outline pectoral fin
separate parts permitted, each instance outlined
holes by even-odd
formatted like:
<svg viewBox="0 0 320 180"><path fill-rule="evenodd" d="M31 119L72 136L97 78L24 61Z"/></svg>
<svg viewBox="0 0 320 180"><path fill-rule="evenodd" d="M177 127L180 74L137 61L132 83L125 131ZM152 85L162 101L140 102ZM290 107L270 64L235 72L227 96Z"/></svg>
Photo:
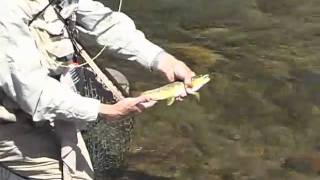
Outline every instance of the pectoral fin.
<svg viewBox="0 0 320 180"><path fill-rule="evenodd" d="M194 93L189 93L195 96L198 102L200 102L200 93L198 92L192 92Z"/></svg>
<svg viewBox="0 0 320 180"><path fill-rule="evenodd" d="M200 93L197 92L194 94L198 102L200 102Z"/></svg>
<svg viewBox="0 0 320 180"><path fill-rule="evenodd" d="M168 98L167 101L167 105L170 106L174 103L175 99L175 97L170 97L172 98Z"/></svg>

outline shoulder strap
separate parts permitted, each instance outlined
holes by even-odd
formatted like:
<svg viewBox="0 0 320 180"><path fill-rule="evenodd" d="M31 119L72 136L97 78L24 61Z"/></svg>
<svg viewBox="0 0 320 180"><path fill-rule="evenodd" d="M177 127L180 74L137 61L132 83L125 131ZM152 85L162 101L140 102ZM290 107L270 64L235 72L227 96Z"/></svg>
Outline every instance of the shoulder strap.
<svg viewBox="0 0 320 180"><path fill-rule="evenodd" d="M57 8L54 8L55 11L59 19L65 24L67 32L72 43L74 47L75 51L76 54L84 59L102 81L104 85L110 89L110 90L114 95L117 101L121 100L122 99L126 96L128 96L128 94L117 82L110 73L106 72L102 72L98 66L94 63L92 59L89 55L84 49L82 45L78 42L77 41L77 34L75 31L75 24L73 24L72 19L64 19L59 12ZM28 24L30 26L34 20L44 13L45 10L51 5L59 3L62 0L50 0L48 5L45 6L41 11L36 14Z"/></svg>
<svg viewBox="0 0 320 180"><path fill-rule="evenodd" d="M48 5L47 5L39 12L29 21L28 26L30 26L34 20L36 20L39 16L43 14L44 12L49 6L60 2L60 0L50 0Z"/></svg>
<svg viewBox="0 0 320 180"><path fill-rule="evenodd" d="M96 75L102 82L113 94L117 102L125 98L128 94L114 78L108 71L104 71L104 72L96 65L90 56L80 44L81 43L79 43L75 41L77 48L80 49L79 53L80 55L88 64L93 70L96 74Z"/></svg>

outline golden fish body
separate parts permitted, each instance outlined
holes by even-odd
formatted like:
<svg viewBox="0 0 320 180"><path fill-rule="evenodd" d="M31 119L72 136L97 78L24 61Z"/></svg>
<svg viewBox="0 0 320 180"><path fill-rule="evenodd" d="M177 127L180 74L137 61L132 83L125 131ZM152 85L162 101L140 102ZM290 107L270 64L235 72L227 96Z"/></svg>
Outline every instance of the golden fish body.
<svg viewBox="0 0 320 180"><path fill-rule="evenodd" d="M153 100L157 100L155 101L162 100L170 98L177 97L183 94L186 90L185 91L185 86L183 82L175 82L171 83L156 89L146 91L141 94L151 98Z"/></svg>
<svg viewBox="0 0 320 180"><path fill-rule="evenodd" d="M187 88L185 84L182 82L174 82L161 87L156 89L146 91L141 94L157 101L159 100L163 100L167 99L168 100L167 104L170 105L175 101L175 98L185 94L191 94L196 96L199 101L200 97L197 91L211 80L208 74L204 75L202 75L196 76L192 78L192 88Z"/></svg>

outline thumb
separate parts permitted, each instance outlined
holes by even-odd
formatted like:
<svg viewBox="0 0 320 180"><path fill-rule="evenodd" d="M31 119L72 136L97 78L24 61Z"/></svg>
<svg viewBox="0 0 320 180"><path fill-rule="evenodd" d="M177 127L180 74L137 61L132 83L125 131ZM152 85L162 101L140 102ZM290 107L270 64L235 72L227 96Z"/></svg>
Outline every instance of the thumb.
<svg viewBox="0 0 320 180"><path fill-rule="evenodd" d="M196 76L195 75L195 73L193 72L189 72L191 73L188 73L184 79L184 84L185 82L186 86L192 88L192 77Z"/></svg>
<svg viewBox="0 0 320 180"><path fill-rule="evenodd" d="M189 76L185 78L184 81L185 85L188 87L192 87L192 85L191 76L190 78Z"/></svg>
<svg viewBox="0 0 320 180"><path fill-rule="evenodd" d="M166 79L170 82L173 82L175 79L174 72L172 71L168 72L166 72L165 75Z"/></svg>
<svg viewBox="0 0 320 180"><path fill-rule="evenodd" d="M187 87L192 88L192 77L194 77L190 74L188 75L184 78L184 82Z"/></svg>

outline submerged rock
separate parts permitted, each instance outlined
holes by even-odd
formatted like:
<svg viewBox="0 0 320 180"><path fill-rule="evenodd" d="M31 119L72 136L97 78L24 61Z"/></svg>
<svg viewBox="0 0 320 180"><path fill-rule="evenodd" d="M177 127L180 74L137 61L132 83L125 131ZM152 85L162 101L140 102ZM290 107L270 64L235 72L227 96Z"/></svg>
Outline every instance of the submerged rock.
<svg viewBox="0 0 320 180"><path fill-rule="evenodd" d="M210 67L214 66L219 60L226 60L226 59L223 55L219 54L213 50L202 46L190 44L191 43L173 43L167 46L167 48L174 54L179 58L182 59L193 66L194 67L201 71L205 71Z"/></svg>
<svg viewBox="0 0 320 180"><path fill-rule="evenodd" d="M306 155L294 156L286 158L283 163L282 166L284 168L290 169L301 173L312 174L319 174L320 172L320 154L310 154Z"/></svg>
<svg viewBox="0 0 320 180"><path fill-rule="evenodd" d="M200 105L188 100L169 108L159 104L153 109L139 117L136 126L136 137L134 141L144 149L136 148L133 154L135 158L129 159L129 170L146 174L146 176L139 176L129 172L126 179L151 179L155 177L177 179L226 179L253 180L274 179L307 180L316 178L310 177L309 173L318 173L320 169L320 156L316 155L289 156L288 153L297 153L318 143L319 137L319 107L320 103L318 73L319 69L320 45L319 37L320 19L319 12L320 4L319 0L284 0L198 0L194 1L180 0L173 1L167 0L137 0L133 1L125 1L123 10L136 21L137 27L143 31L148 38L191 66L198 73L206 73L212 71L219 73L214 82L201 92L203 97ZM162 82L125 61L116 68L122 68L136 89L146 89L159 86ZM288 157L284 161L282 168L278 165L280 157ZM112 63L106 63L109 67Z"/></svg>

